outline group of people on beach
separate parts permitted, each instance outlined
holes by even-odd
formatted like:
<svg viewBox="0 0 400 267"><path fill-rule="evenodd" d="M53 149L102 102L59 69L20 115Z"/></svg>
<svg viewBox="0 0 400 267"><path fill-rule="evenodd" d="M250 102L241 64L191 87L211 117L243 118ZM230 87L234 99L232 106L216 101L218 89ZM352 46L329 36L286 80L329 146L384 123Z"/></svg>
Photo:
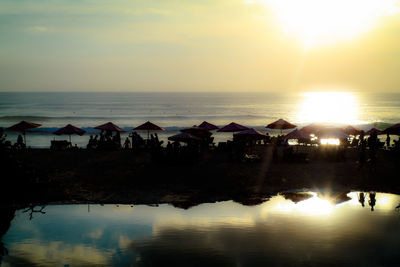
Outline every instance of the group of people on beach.
<svg viewBox="0 0 400 267"><path fill-rule="evenodd" d="M90 135L89 141L87 145L87 149L119 149L121 146L121 137L119 132L117 132L113 135L114 134L110 131L106 131L102 130L101 131L99 135L96 134L94 138L93 135Z"/></svg>
<svg viewBox="0 0 400 267"><path fill-rule="evenodd" d="M26 146L23 138L21 134L18 135L16 143L12 144L11 141L7 140L6 139L7 135L4 133L3 128L0 127L0 149L2 149L6 147L11 147L17 149L22 149L26 148Z"/></svg>
<svg viewBox="0 0 400 267"><path fill-rule="evenodd" d="M252 149L256 144L261 145L271 145L275 148L280 147L284 148L283 155L279 156L279 149L273 149L273 158L280 158L288 162L307 162L307 155L298 152L294 152L293 146L289 145L288 140L285 135L270 136L267 132L261 140L245 139L237 135L233 135L233 141L219 142L217 146L213 143L213 137L206 138L200 141L187 142L187 146L183 146L178 142L168 142L163 148L163 141L160 141L157 133L149 135L147 139L142 138L136 131L131 132L122 144L121 139L121 135L119 131L114 132L106 130L101 130L100 134L92 135L91 134L86 148L90 150L117 150L121 149L137 151L147 149L153 154L155 158L159 158L163 155L168 158L180 157L184 159L189 158L197 158L200 153L206 149L212 148L227 151L229 158L241 160L247 155L251 155ZM334 151L333 160L341 160L345 158L345 148L351 147L358 148L359 154L358 162L361 169L367 163L374 167L376 163L376 154L378 149L386 147L388 149L400 152L400 142L394 139L394 146L391 146L391 139L389 133L386 138L386 142L381 142L375 132L371 133L368 138L362 130L359 135L352 138L341 138L339 146L324 148L324 158L328 157L332 158L332 151ZM319 140L316 140L311 138L297 140L298 143L309 146L319 144ZM19 148L24 148L25 144L22 135L18 135L17 141L14 145L8 147ZM6 136L1 128L0 137L1 147L5 147L6 140ZM66 142L68 148L73 148L72 143L65 141L51 141L54 142Z"/></svg>
<svg viewBox="0 0 400 267"><path fill-rule="evenodd" d="M96 149L103 150L109 150L128 149L139 150L145 148L158 148L162 146L163 142L159 140L157 133L151 134L148 140L143 139L137 132L133 132L129 134L129 136L125 138L124 143L122 144L120 132L116 132L114 135L112 131L105 131L101 130L100 134L96 134L93 138L93 135L90 135L88 143L86 147L92 150Z"/></svg>

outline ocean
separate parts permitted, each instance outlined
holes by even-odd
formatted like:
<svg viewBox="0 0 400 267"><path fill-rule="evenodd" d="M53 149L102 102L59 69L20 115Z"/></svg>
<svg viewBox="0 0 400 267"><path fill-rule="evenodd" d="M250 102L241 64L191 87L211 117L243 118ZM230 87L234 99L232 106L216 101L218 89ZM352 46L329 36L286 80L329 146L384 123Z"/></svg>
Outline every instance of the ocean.
<svg viewBox="0 0 400 267"><path fill-rule="evenodd" d="M331 95L324 93L320 94L294 93L191 93L97 92L86 93L82 92L45 93L1 92L0 97L0 127L6 128L22 120L39 123L43 126L33 130L27 134L28 147L49 147L51 140L55 139L60 140L68 138L64 136L56 136L51 133L69 123L85 129L88 133L83 136L73 136L71 141L81 147L86 146L88 135L97 133L92 127L111 121L127 131L149 120L167 130L159 133L160 138L166 142L167 137L177 132L182 128L200 124L204 120L220 126L225 125L233 121L246 126L266 131L265 126L277 119L282 118L301 126L313 122L312 118L320 119L320 115L331 118L327 122L338 125L350 123L364 129L375 127L383 129L391 124L400 122L400 93L340 93ZM216 133L214 141L222 141L232 137L232 134ZM7 132L7 139L16 142L17 133ZM325 107L330 110L325 115L322 111ZM128 136L126 132L122 137Z"/></svg>

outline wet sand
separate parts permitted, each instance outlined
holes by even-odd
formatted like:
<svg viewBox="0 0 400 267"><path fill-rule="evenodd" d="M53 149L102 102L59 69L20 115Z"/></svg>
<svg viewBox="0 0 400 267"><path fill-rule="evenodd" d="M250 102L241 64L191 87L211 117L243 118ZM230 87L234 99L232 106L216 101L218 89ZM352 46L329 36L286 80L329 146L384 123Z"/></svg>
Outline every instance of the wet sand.
<svg viewBox="0 0 400 267"><path fill-rule="evenodd" d="M132 204L151 204L170 203L179 207L186 208L200 203L227 200L233 200L248 205L257 204L278 192L303 189L316 191L329 189L334 192L342 192L354 190L400 193L400 181L398 175L400 168L400 157L393 156L389 151L378 151L376 168L367 164L361 169L357 163L359 152L355 149L345 149L345 160L336 158L335 151L326 151L322 148L312 147L298 147L294 151L307 153L308 163L290 163L272 158L272 147L258 146L254 152L262 156L260 162L252 162L230 161L226 152L212 151L206 153L196 162L169 161L165 159L155 162L148 152L134 153L130 151L115 151L111 152L79 150L75 151L51 151L47 149L35 149L24 151L8 151L1 154L2 170L1 202L2 206L20 206L55 203L109 203Z"/></svg>

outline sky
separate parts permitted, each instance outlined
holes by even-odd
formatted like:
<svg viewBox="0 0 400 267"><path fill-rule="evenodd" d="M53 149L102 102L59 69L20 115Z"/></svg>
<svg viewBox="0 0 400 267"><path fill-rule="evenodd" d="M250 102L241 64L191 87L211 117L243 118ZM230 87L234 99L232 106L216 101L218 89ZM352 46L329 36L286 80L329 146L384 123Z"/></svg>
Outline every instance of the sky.
<svg viewBox="0 0 400 267"><path fill-rule="evenodd" d="M302 91L307 90L372 91L400 92L400 0L195 0L0 0L0 91L234 91Z"/></svg>

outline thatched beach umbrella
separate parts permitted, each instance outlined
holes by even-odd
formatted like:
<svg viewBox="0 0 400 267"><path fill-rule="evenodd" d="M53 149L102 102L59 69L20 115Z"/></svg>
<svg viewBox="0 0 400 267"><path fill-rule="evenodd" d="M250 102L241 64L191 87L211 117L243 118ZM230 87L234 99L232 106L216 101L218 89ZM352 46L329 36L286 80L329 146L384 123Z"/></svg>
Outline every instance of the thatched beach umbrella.
<svg viewBox="0 0 400 267"><path fill-rule="evenodd" d="M210 131L219 129L219 127L210 123L206 122L208 121L204 121L197 127Z"/></svg>
<svg viewBox="0 0 400 267"><path fill-rule="evenodd" d="M374 134L379 135L383 134L383 132L375 128L373 128L369 130L364 134L366 135L370 135Z"/></svg>
<svg viewBox="0 0 400 267"><path fill-rule="evenodd" d="M297 129L294 130L286 135L285 135L284 139L286 140L293 139L298 139L296 140L303 139L309 139L310 137L310 135L303 132Z"/></svg>
<svg viewBox="0 0 400 267"><path fill-rule="evenodd" d="M300 129L300 131L304 133L309 135L314 134L314 136L318 132L328 127L322 124L313 123L308 125Z"/></svg>
<svg viewBox="0 0 400 267"><path fill-rule="evenodd" d="M347 196L347 194L351 192L347 191L329 191L328 190L324 191L318 192L318 197L321 199L325 199L335 205L351 200L351 197Z"/></svg>
<svg viewBox="0 0 400 267"><path fill-rule="evenodd" d="M189 143L190 142L200 142L202 140L201 138L190 134L185 132L184 132L168 137L168 140L173 141Z"/></svg>
<svg viewBox="0 0 400 267"><path fill-rule="evenodd" d="M389 127L382 132L384 134L400 135L400 123L394 125L390 127Z"/></svg>
<svg viewBox="0 0 400 267"><path fill-rule="evenodd" d="M61 128L54 132L55 135L61 135L65 134L69 135L69 140L71 143L71 136L72 134L76 134L80 136L82 136L86 131L84 130L74 126L70 124L69 124L64 127Z"/></svg>
<svg viewBox="0 0 400 267"><path fill-rule="evenodd" d="M110 122L94 127L94 129L103 130L105 131L109 131L114 132L112 131L119 132L124 132L126 131L122 129L116 125L111 122Z"/></svg>
<svg viewBox="0 0 400 267"><path fill-rule="evenodd" d="M152 123L149 121L148 121L143 124L133 129L134 130L143 130L147 131L147 139L149 139L149 132L152 131L164 131L164 128L161 127Z"/></svg>
<svg viewBox="0 0 400 267"><path fill-rule="evenodd" d="M267 125L266 128L273 129L281 130L281 134L283 130L296 128L297 126L285 120L281 119L280 119L276 121Z"/></svg>
<svg viewBox="0 0 400 267"><path fill-rule="evenodd" d="M285 193L281 193L282 196L286 199L288 199L295 203L297 203L308 199L312 197L313 197L313 195L309 193L305 192L287 192Z"/></svg>
<svg viewBox="0 0 400 267"><path fill-rule="evenodd" d="M356 136L361 134L362 131L359 129L354 127L354 126L349 125L344 127L343 128L344 132L350 135Z"/></svg>
<svg viewBox="0 0 400 267"><path fill-rule="evenodd" d="M234 122L231 122L231 123L223 127L216 131L219 132L238 132L246 130L250 129L249 128L241 125Z"/></svg>
<svg viewBox="0 0 400 267"><path fill-rule="evenodd" d="M24 136L25 146L27 145L26 138L26 131L33 128L37 128L41 126L41 124L30 122L24 121L22 121L18 123L14 125L13 125L6 129L6 130L13 131L17 131L23 133Z"/></svg>
<svg viewBox="0 0 400 267"><path fill-rule="evenodd" d="M348 138L348 134L344 132L344 130L340 128L336 128L328 127L326 128L321 130L315 135L317 135L319 139L341 139Z"/></svg>
<svg viewBox="0 0 400 267"><path fill-rule="evenodd" d="M212 133L205 129L198 127L192 127L188 128L180 130L182 132L188 133L192 135L196 136L200 138L207 138L211 136L212 134Z"/></svg>
<svg viewBox="0 0 400 267"><path fill-rule="evenodd" d="M265 134L261 132L254 129L248 129L234 134L234 137L238 138L242 138L246 140L263 140L266 136Z"/></svg>

